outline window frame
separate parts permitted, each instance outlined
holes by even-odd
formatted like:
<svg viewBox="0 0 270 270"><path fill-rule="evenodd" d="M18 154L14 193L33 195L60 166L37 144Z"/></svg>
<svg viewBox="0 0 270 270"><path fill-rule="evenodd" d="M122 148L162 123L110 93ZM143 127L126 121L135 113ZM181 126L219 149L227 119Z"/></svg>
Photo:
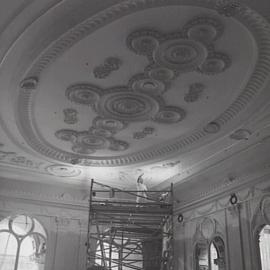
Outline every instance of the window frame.
<svg viewBox="0 0 270 270"><path fill-rule="evenodd" d="M4 216L1 215L0 223L5 220L7 220L8 225L7 223L8 228L6 229L0 229L0 233L8 233L13 236L16 240L17 245L16 247L14 267L13 270L18 270L21 248L22 245L24 240L28 237L33 237L37 236L43 239L46 247L44 256L45 258L44 264L44 268L45 270L45 265L47 254L48 238L48 234L43 224L36 218L31 215L23 213L18 213L16 214L12 214ZM18 232L17 234L12 227L12 223L16 218L21 216L25 216L25 217L30 219L32 223L31 227L29 231L22 235L21 236ZM37 228L37 224L42 228L43 232L44 233L42 233L35 231L35 225Z"/></svg>

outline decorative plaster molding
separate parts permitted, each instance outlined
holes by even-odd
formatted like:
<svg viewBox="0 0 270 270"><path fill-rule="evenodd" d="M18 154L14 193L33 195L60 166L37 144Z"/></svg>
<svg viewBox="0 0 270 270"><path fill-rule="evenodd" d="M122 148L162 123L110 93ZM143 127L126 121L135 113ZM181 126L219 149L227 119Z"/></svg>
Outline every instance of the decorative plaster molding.
<svg viewBox="0 0 270 270"><path fill-rule="evenodd" d="M156 166L152 167L151 166L151 170L161 169L168 168L172 168L180 164L182 162L180 161L177 160L177 161L168 162L161 165Z"/></svg>
<svg viewBox="0 0 270 270"><path fill-rule="evenodd" d="M103 79L107 77L111 74L111 72L115 71L119 69L122 63L122 62L119 58L115 57L109 57L105 59L104 63L100 65L95 67L93 71L94 76L99 79Z"/></svg>
<svg viewBox="0 0 270 270"><path fill-rule="evenodd" d="M194 83L189 86L189 91L185 94L184 98L185 102L190 103L194 102L198 100L202 94L205 88L204 84L200 83Z"/></svg>
<svg viewBox="0 0 270 270"><path fill-rule="evenodd" d="M117 132L127 127L130 122L140 122L148 120L152 120L161 123L169 124L181 121L185 116L185 111L178 107L170 106L166 106L162 96L157 97L148 93L142 93L145 91L136 91L139 86L133 87L136 80L131 85L134 89L129 91L127 86L116 87L107 89L103 89L91 84L75 84L67 88L66 93L66 97L71 101L81 105L90 105L97 115L88 131L79 131L67 129L63 129L56 131L55 136L59 139L73 143L71 149L75 153L87 156L92 154L99 150L105 149L113 151L124 151L129 148L129 142L118 140L114 136ZM147 126L141 134L136 133L134 138L148 135L153 132L153 128ZM142 81L141 77L138 78ZM58 150L63 154L62 151Z"/></svg>
<svg viewBox="0 0 270 270"><path fill-rule="evenodd" d="M232 139L237 140L248 140L251 135L252 134L250 130L246 129L239 129L235 131L230 135L231 140Z"/></svg>
<svg viewBox="0 0 270 270"><path fill-rule="evenodd" d="M137 52L143 53L150 57L148 52L153 50L153 47L158 48L152 55L153 61L164 66L163 69L148 74L150 78L156 79L158 78L173 78L172 73L169 71L171 67L170 63L165 60L164 55L167 55L171 46L177 47L176 51L183 51L187 52L186 56L182 53L182 60L187 60L190 54L192 64L187 70L193 69L197 64L202 66L200 70L207 73L213 73L213 66L222 71L229 66L230 59L222 53L214 53L212 57L204 48L205 40L215 40L221 32L218 27L216 28L210 23L206 21L205 26L208 38L201 41L190 42L190 40L183 37L183 33L178 33L173 36L168 36L170 40L159 43L160 34L152 30L145 42L141 43L144 39L141 35L131 42L131 47ZM246 86L242 92L230 106L213 121L221 128L232 120L237 117L239 113L245 109L261 90L269 76L270 56L270 28L268 22L254 11L242 5L241 8L234 19L243 24L253 34L259 49L257 64ZM167 1L159 0L151 1L141 0L139 1L128 1L122 2L88 19L74 28L58 40L44 52L25 77L39 77L43 70L47 67L60 55L66 50L83 38L103 26L117 19L134 12L158 6L177 5L184 5L188 2L172 0ZM126 155L101 159L93 158L86 159L83 165L88 166L109 166L126 165L160 157L160 156L177 152L209 135L207 130L200 129L193 132L187 136L181 137L157 147L153 147L130 155ZM31 91L24 91L20 93L19 109L17 113L22 133L29 145L39 153L64 162L70 162L74 157L79 158L85 158L85 155L75 155L68 152L64 152L59 153L59 149L52 146L42 138L36 136L35 127L32 125L33 121L32 105L33 97ZM215 2L209 0L204 3L195 0L191 2L198 6L204 6L215 9ZM187 28L186 32L188 36L194 35L198 35L197 31L198 23ZM89 97L88 103L95 100L97 92L93 91ZM208 59L211 67L203 67L202 60ZM198 55L198 59L191 56L195 51ZM173 68L177 71L182 70L179 65ZM162 120L166 114L162 114ZM155 74L161 74L159 77ZM178 119L174 117L171 119Z"/></svg>
<svg viewBox="0 0 270 270"><path fill-rule="evenodd" d="M78 117L77 119L78 111L76 109L68 108L63 110L64 116L64 122L68 124L74 124L78 122Z"/></svg>
<svg viewBox="0 0 270 270"><path fill-rule="evenodd" d="M204 218L200 225L200 227L202 234L203 235L205 239L210 239L215 232L216 230L216 224L212 219L205 217L207 218Z"/></svg>
<svg viewBox="0 0 270 270"><path fill-rule="evenodd" d="M52 164L54 165L50 165L45 168L45 171L50 174L60 177L75 177L79 176L82 172L79 168L76 167L59 164Z"/></svg>
<svg viewBox="0 0 270 270"><path fill-rule="evenodd" d="M227 17L230 17L236 15L240 12L241 6L240 1L238 0L217 0L216 7L216 9L218 13Z"/></svg>
<svg viewBox="0 0 270 270"><path fill-rule="evenodd" d="M190 208L192 213L191 213L188 218L189 219L206 215L216 211L231 207L231 204L229 198L232 191L234 192L242 190L247 190L241 194L237 193L238 199L238 204L241 204L242 201L247 201L262 195L264 191L258 190L254 193L254 188L257 184L261 182L268 181L270 174L269 168L262 175L256 178L251 178L248 176L244 176L233 181L223 181L220 185L220 182L208 188L207 191L199 193L184 201L182 200L178 206L179 207L175 207L175 213L181 213L189 211Z"/></svg>
<svg viewBox="0 0 270 270"><path fill-rule="evenodd" d="M141 139L145 138L147 136L151 135L155 132L155 128L154 127L146 126L148 127L144 127L142 131L138 131L133 133L133 138L138 140Z"/></svg>
<svg viewBox="0 0 270 270"><path fill-rule="evenodd" d="M34 169L39 169L40 167L40 166L44 163L40 162L33 161L21 155L19 155L15 152L6 151L0 150L0 163L15 165L20 167L24 167ZM0 148L4 147L4 144L0 144Z"/></svg>
<svg viewBox="0 0 270 270"><path fill-rule="evenodd" d="M36 89L38 82L38 78L36 77L30 77L23 79L20 84L20 88L26 90L32 90Z"/></svg>

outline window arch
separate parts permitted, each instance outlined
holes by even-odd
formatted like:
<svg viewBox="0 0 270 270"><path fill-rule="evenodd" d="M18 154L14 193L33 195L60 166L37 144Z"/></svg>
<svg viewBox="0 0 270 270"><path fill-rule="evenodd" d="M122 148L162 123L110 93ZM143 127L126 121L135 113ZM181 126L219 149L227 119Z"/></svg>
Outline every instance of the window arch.
<svg viewBox="0 0 270 270"><path fill-rule="evenodd" d="M224 242L220 236L215 236L211 242L210 245L209 249L209 253L210 259L209 257L210 265L210 269L213 270L225 270L225 247Z"/></svg>
<svg viewBox="0 0 270 270"><path fill-rule="evenodd" d="M259 232L258 237L259 235L259 244L260 258L261 270L268 270L270 269L269 265L270 267L270 225L264 225Z"/></svg>
<svg viewBox="0 0 270 270"><path fill-rule="evenodd" d="M14 216L11 216L0 221L0 269L11 270L44 270L45 257L46 253L46 240L47 238L46 233L42 225L34 218L24 215L18 215Z"/></svg>
<svg viewBox="0 0 270 270"><path fill-rule="evenodd" d="M224 242L220 236L215 236L210 242L205 240L206 241L197 242L195 246L195 261L196 265L195 269L198 270L224 270L226 269L225 264L225 247Z"/></svg>

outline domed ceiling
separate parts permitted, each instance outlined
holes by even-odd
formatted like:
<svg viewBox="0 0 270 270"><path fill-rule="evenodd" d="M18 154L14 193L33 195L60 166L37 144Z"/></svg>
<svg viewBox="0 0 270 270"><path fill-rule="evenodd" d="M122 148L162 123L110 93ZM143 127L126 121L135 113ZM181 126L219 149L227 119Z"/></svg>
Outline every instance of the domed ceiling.
<svg viewBox="0 0 270 270"><path fill-rule="evenodd" d="M87 3L80 1L55 2L24 5L2 33L4 40L3 46L0 78L1 90L1 130L2 134L0 162L15 169L24 167L27 172L43 178L49 176L80 182L90 178L97 178L105 183L121 186L132 186L137 176L144 171L146 180L151 187L177 177L185 170L191 170L199 164L201 170L205 161L209 166L209 160L227 157L225 151L233 145L237 148L242 141L251 137L257 120L256 115L269 101L268 84L270 69L270 26L262 16L244 4L234 5L227 1L180 1L171 0L163 1L94 1ZM23 18L25 12L31 15L28 19Z"/></svg>

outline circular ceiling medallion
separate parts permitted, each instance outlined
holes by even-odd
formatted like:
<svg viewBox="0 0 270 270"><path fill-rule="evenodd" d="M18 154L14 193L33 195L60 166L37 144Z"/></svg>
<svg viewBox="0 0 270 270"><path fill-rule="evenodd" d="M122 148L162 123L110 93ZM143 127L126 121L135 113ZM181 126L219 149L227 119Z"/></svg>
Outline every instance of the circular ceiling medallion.
<svg viewBox="0 0 270 270"><path fill-rule="evenodd" d="M208 17L196 17L190 21L185 25L183 29L184 33L188 38L199 41L205 44L210 44L220 37L223 34L224 28L223 24L218 20L214 18Z"/></svg>
<svg viewBox="0 0 270 270"><path fill-rule="evenodd" d="M46 171L50 174L61 177L75 177L80 175L81 174L81 170L77 168L70 166L58 164L54 164L56 165L51 165L46 167Z"/></svg>
<svg viewBox="0 0 270 270"><path fill-rule="evenodd" d="M100 128L90 128L90 133L96 136L100 136L108 138L113 136L113 132L111 130Z"/></svg>
<svg viewBox="0 0 270 270"><path fill-rule="evenodd" d="M159 108L159 103L155 99L150 96L140 93L129 93L117 92L102 96L99 103L97 107L98 114L103 116L108 117L119 120L130 121L141 121L148 120L158 112Z"/></svg>
<svg viewBox="0 0 270 270"><path fill-rule="evenodd" d="M167 124L176 123L183 120L184 119L186 114L184 110L180 108L171 106L167 106L157 113L154 119L156 122L163 123Z"/></svg>
<svg viewBox="0 0 270 270"><path fill-rule="evenodd" d="M63 140L64 141L68 141L75 142L77 139L77 132L73 130L66 129L62 129L60 130L59 130L55 132L55 136L59 139Z"/></svg>
<svg viewBox="0 0 270 270"><path fill-rule="evenodd" d="M79 104L90 105L95 103L98 101L101 90L97 87L93 85L89 84L78 84L70 86L66 90L66 97L71 101Z"/></svg>
<svg viewBox="0 0 270 270"><path fill-rule="evenodd" d="M138 74L140 75L136 75L130 80L129 84L131 84L131 88L135 91L146 93L146 94L161 95L166 91L166 85L161 81L156 80L151 78L146 77L144 74Z"/></svg>
<svg viewBox="0 0 270 270"><path fill-rule="evenodd" d="M174 39L165 41L161 44L159 46L154 52L153 56L156 62L164 67L182 72L186 72L196 70L196 68L204 62L207 57L207 50L203 44L199 42L193 40L181 39Z"/></svg>
<svg viewBox="0 0 270 270"><path fill-rule="evenodd" d="M123 151L127 149L128 149L129 145L127 142L119 140L114 140L113 138L110 142L110 146L109 149L113 151Z"/></svg>
<svg viewBox="0 0 270 270"><path fill-rule="evenodd" d="M77 138L77 143L82 146L86 148L89 148L93 150L101 149L105 149L109 146L109 142L105 137L93 135L88 132L79 132Z"/></svg>
<svg viewBox="0 0 270 270"><path fill-rule="evenodd" d="M149 67L148 73L150 78L152 78L156 80L163 81L169 81L175 78L175 73L174 71L164 67Z"/></svg>
<svg viewBox="0 0 270 270"><path fill-rule="evenodd" d="M209 56L205 61L199 68L199 71L203 73L203 74L214 75L220 73L224 71L231 65L231 62L230 57L223 53L215 52L215 53Z"/></svg>
<svg viewBox="0 0 270 270"><path fill-rule="evenodd" d="M157 38L161 35L157 32L152 30L141 30L143 31L138 31L134 32L128 36L127 41L127 46L136 53L139 54L146 55L150 53L157 47L159 43Z"/></svg>
<svg viewBox="0 0 270 270"><path fill-rule="evenodd" d="M128 125L124 122L116 119L110 118L102 118L98 117L93 120L93 126L95 126L95 127L108 130L114 133L123 129Z"/></svg>

